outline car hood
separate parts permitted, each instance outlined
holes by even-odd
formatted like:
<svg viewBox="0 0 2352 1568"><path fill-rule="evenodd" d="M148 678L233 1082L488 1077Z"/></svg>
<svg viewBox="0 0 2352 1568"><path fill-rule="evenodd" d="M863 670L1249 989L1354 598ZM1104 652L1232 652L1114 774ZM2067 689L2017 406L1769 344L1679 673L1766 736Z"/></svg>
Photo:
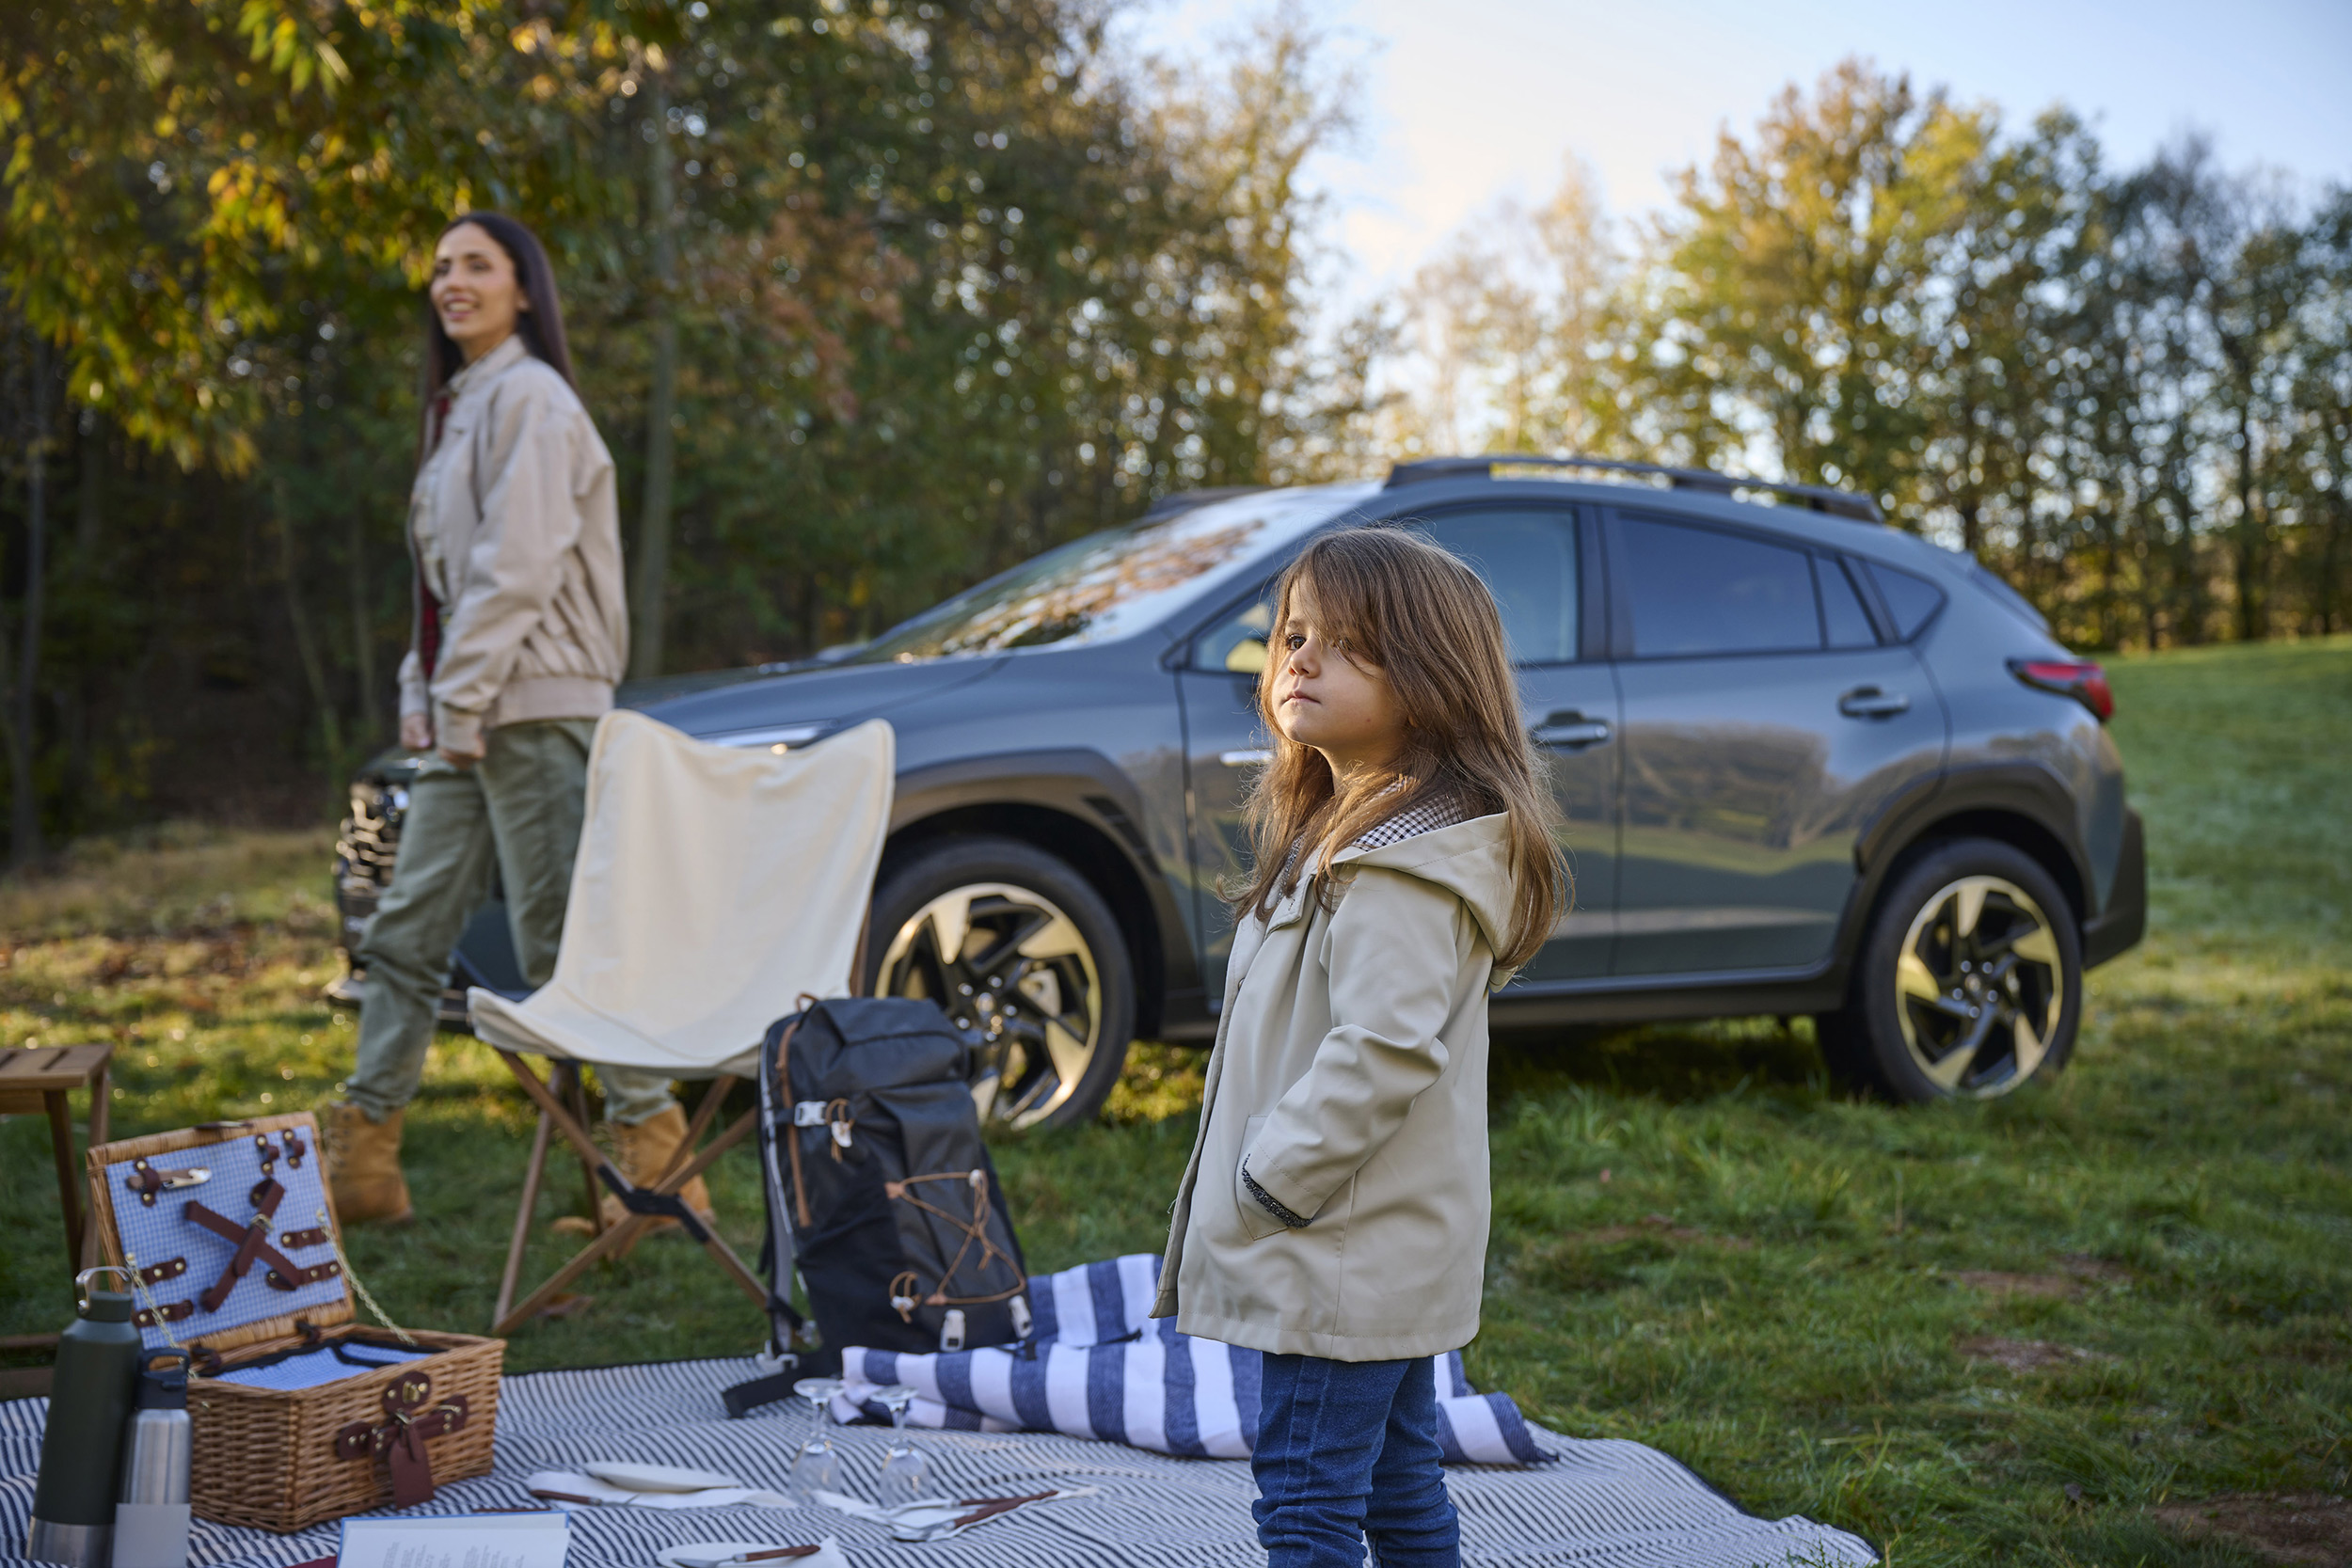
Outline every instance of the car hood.
<svg viewBox="0 0 2352 1568"><path fill-rule="evenodd" d="M723 740L732 736L778 727L817 724L830 728L880 716L915 701L982 679L1006 662L1000 657L888 664L834 666L759 675L719 687L684 692L661 691L628 704L697 738Z"/></svg>
<svg viewBox="0 0 2352 1568"><path fill-rule="evenodd" d="M618 705L642 711L697 738L723 741L737 736L748 741L760 731L821 725L795 742L888 712L920 699L982 679L1006 662L1003 657L901 664L803 668L780 672L770 666L629 683L617 693ZM421 758L397 746L377 754L358 769L356 777L381 784L405 784Z"/></svg>

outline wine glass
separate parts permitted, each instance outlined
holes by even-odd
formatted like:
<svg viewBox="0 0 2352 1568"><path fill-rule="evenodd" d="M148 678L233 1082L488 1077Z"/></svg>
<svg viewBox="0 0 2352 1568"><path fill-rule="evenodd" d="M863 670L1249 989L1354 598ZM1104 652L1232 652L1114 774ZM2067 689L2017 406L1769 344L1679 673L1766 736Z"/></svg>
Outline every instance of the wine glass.
<svg viewBox="0 0 2352 1568"><path fill-rule="evenodd" d="M878 1387L870 1396L888 1409L892 1418L893 1433L877 1482L878 1502L886 1509L919 1500L928 1479L926 1455L907 1439L904 1424L906 1414L918 1390L910 1385L898 1384Z"/></svg>
<svg viewBox="0 0 2352 1568"><path fill-rule="evenodd" d="M792 1392L810 1405L812 1419L809 1437L796 1449L787 1477L787 1489L798 1503L811 1504L817 1492L836 1490L838 1476L837 1455L824 1429L829 1402L847 1386L839 1378L804 1378L795 1382Z"/></svg>

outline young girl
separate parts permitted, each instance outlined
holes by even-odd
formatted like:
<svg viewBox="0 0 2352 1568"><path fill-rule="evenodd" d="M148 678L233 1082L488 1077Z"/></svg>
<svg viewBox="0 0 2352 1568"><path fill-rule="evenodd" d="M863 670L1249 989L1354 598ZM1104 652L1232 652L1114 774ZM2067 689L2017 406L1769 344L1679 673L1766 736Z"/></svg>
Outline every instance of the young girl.
<svg viewBox="0 0 2352 1568"><path fill-rule="evenodd" d="M1277 750L1249 803L1255 878L1242 898L1200 1133L1177 1199L1155 1315L1176 1315L1180 1331L1264 1351L1254 1512L1274 1568L1359 1568L1367 1536L1383 1568L1458 1563L1457 1521L1439 1471L1432 1355L1462 1346L1477 1333L1489 1210L1486 1125L1487 997L1549 937L1565 889L1549 800L1531 753L1496 605L1480 578L1452 555L1406 531L1362 527L1318 537L1282 577L1259 701Z"/></svg>

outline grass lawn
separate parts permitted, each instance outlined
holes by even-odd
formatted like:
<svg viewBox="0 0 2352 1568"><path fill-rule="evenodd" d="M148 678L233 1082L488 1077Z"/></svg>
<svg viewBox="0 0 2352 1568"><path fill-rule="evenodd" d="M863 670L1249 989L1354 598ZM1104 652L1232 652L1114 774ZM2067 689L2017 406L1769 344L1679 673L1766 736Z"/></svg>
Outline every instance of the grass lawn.
<svg viewBox="0 0 2352 1568"><path fill-rule="evenodd" d="M1904 1112L1828 1093L1808 1026L1756 1020L1583 1034L1499 1052L1493 1088L1496 1218L1483 1336L1468 1352L1471 1375L1565 1433L1633 1438L1670 1450L1756 1513L1804 1513L1867 1534L1898 1563L2226 1564L2351 1559L2352 1442L2352 639L2129 657L2110 666L2135 800L2147 817L2153 886L2150 940L2090 979L2085 1035L2065 1075L2007 1101ZM347 1065L352 1028L316 998L332 967L324 834L185 834L86 849L61 878L0 889L0 1031L8 1043L115 1039L123 1133L320 1103ZM522 1099L478 1044L438 1047L408 1146L422 1222L407 1232L356 1234L353 1259L384 1305L406 1323L483 1329L530 1130ZM1197 1111L1199 1054L1142 1047L1107 1125L1007 1140L998 1154L1035 1270L1158 1245ZM759 1318L691 1248L660 1243L589 1280L586 1312L527 1329L508 1351L512 1369L748 1352ZM56 1328L68 1314L44 1126L23 1117L0 1126L0 1335ZM753 1162L730 1156L714 1182L728 1231L755 1247L758 1203ZM544 1201L549 1217L580 1196L567 1176ZM549 1239L532 1260L541 1275L569 1250Z"/></svg>

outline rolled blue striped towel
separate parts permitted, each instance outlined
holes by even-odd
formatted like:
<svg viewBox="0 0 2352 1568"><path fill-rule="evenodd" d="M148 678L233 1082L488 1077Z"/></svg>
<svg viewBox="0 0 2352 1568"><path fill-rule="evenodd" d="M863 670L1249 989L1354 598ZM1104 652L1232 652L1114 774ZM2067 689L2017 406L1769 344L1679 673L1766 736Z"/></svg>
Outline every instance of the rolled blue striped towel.
<svg viewBox="0 0 2352 1568"><path fill-rule="evenodd" d="M906 1419L911 1426L985 1431L1049 1431L1182 1456L1236 1458L1248 1456L1259 1422L1262 1353L1179 1334L1172 1319L1150 1319L1161 1259L1157 1254L1133 1254L1084 1265L1030 1280L1035 1330L1027 1345L917 1355L851 1346L843 1352L846 1390L834 1406L840 1419L881 1411L868 1398L876 1386L903 1383L918 1390ZM1508 1395L1472 1391L1457 1351L1435 1356L1439 1437L1448 1464L1524 1465L1549 1461Z"/></svg>

